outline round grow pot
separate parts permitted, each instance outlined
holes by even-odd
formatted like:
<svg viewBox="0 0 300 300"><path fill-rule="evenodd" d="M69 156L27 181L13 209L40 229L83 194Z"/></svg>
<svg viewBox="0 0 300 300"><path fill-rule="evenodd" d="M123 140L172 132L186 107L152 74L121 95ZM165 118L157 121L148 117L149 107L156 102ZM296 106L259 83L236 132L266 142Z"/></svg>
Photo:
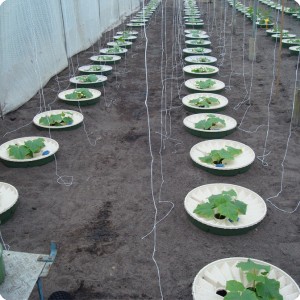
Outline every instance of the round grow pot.
<svg viewBox="0 0 300 300"><path fill-rule="evenodd" d="M209 113L218 112L224 110L225 108L228 104L228 99L222 95L210 93L195 93L186 96L182 98L182 102L186 110L193 113ZM212 97L217 99L218 103L210 105L209 107L200 107L190 102L200 97Z"/></svg>
<svg viewBox="0 0 300 300"><path fill-rule="evenodd" d="M202 28L204 25L204 23L202 22L185 22L185 26L188 28Z"/></svg>
<svg viewBox="0 0 300 300"><path fill-rule="evenodd" d="M189 56L185 57L185 62L189 64L214 64L217 60L218 59L212 56L198 55L200 56L192 55L194 56Z"/></svg>
<svg viewBox="0 0 300 300"><path fill-rule="evenodd" d="M185 48L184 47L183 52L185 56L192 55L204 55L208 54L212 52L212 50L207 48L201 47L195 47L191 48Z"/></svg>
<svg viewBox="0 0 300 300"><path fill-rule="evenodd" d="M232 280L236 280L242 282L246 287L248 283L245 275L236 266L239 262L246 262L249 258L241 257L232 257L215 261L207 265L200 270L194 279L192 288L193 300L215 300L219 299L222 300L224 296L220 296L216 293L220 291L225 290L227 281ZM286 272L275 266L263 261L251 258L252 261L259 264L270 266L270 272L268 276L280 282L280 292L284 300L294 299L297 300L300 294L300 290L297 284Z"/></svg>
<svg viewBox="0 0 300 300"><path fill-rule="evenodd" d="M288 48L292 46L300 46L300 40L299 38L295 39L295 38L293 39L283 39L282 41L282 45L284 48Z"/></svg>
<svg viewBox="0 0 300 300"><path fill-rule="evenodd" d="M117 35L113 37L115 40L121 39L125 39L123 40L134 42L137 38L137 36L135 35Z"/></svg>
<svg viewBox="0 0 300 300"><path fill-rule="evenodd" d="M92 105L96 103L100 100L101 92L98 90L92 89L88 89L91 94L92 92L92 97L88 98L72 99L68 99L66 96L66 95L71 94L77 89L71 89L60 92L57 97L66 103L72 105L81 106Z"/></svg>
<svg viewBox="0 0 300 300"><path fill-rule="evenodd" d="M201 142L193 146L190 151L190 156L196 166L200 167L206 171L215 175L229 176L233 176L248 171L255 159L255 154L253 150L248 146L242 143L235 141L223 139L216 140L209 140ZM202 162L199 157L204 157L208 155L212 150L220 150L228 146L243 150L242 153L238 155L231 161L225 162L218 164L213 164Z"/></svg>
<svg viewBox="0 0 300 300"><path fill-rule="evenodd" d="M131 22L133 23L127 23L126 26L129 27L142 27L146 26L146 23L137 23Z"/></svg>
<svg viewBox="0 0 300 300"><path fill-rule="evenodd" d="M272 36L274 34L280 34L281 32L279 30L275 29L267 29L266 32L268 36ZM284 34L290 32L287 30L282 30L283 35Z"/></svg>
<svg viewBox="0 0 300 300"><path fill-rule="evenodd" d="M5 143L0 146L0 159L6 166L11 167L19 168L40 166L46 164L54 159L54 154L58 151L59 147L58 143L54 140L49 138L37 136L33 136L29 137L26 137L14 139L9 141ZM18 159L10 156L7 148L11 145L23 145L25 141L34 140L38 138L43 138L45 146L42 148L40 152L34 154L32 158Z"/></svg>
<svg viewBox="0 0 300 300"><path fill-rule="evenodd" d="M101 65L97 64L98 65L87 65L79 67L79 69L80 73L85 74L98 74L107 75L111 73L113 67L105 65Z"/></svg>
<svg viewBox="0 0 300 300"><path fill-rule="evenodd" d="M75 129L79 127L83 121L84 118L82 114L76 111L70 110L50 110L36 115L33 119L33 123L40 129L49 129L58 131ZM68 124L58 125L60 126L50 125L46 125L42 123L40 123L41 118L46 118L51 116L52 115L60 115L64 113L66 117L70 117L73 121Z"/></svg>
<svg viewBox="0 0 300 300"><path fill-rule="evenodd" d="M214 234L228 236L243 234L255 228L265 218L267 211L267 207L264 200L256 193L244 187L236 185L223 183L214 183L200 186L190 191L186 196L184 202L184 206L189 218L194 225L203 230ZM228 191L232 189L237 193L237 199L247 204L247 210L245 215L239 214L238 221L234 222L226 217L222 218L218 216L210 218L205 218L193 212L199 204L207 203L210 196L220 194L224 191Z"/></svg>
<svg viewBox="0 0 300 300"><path fill-rule="evenodd" d="M300 51L300 45L298 46L293 46L289 47L289 50L292 55L299 55Z"/></svg>
<svg viewBox="0 0 300 300"><path fill-rule="evenodd" d="M206 34L190 33L188 34L186 34L185 37L189 39L208 39L209 37L210 36Z"/></svg>
<svg viewBox="0 0 300 300"><path fill-rule="evenodd" d="M216 66L202 64L202 65L197 64L195 65L188 65L183 68L184 73L192 77L210 77L215 75L219 72L219 68L215 67Z"/></svg>
<svg viewBox="0 0 300 300"><path fill-rule="evenodd" d="M115 34L120 35L126 34L131 35L138 35L138 31L133 30L129 30L127 31L119 31Z"/></svg>
<svg viewBox="0 0 300 300"><path fill-rule="evenodd" d="M211 46L211 42L207 40L203 39L193 39L189 40L186 40L185 42L188 48L189 47L191 48L196 47L209 47Z"/></svg>
<svg viewBox="0 0 300 300"><path fill-rule="evenodd" d="M143 18L135 18L130 20L130 23L147 23L149 20L149 18L145 18L147 17Z"/></svg>
<svg viewBox="0 0 300 300"><path fill-rule="evenodd" d="M186 88L191 92L221 92L225 87L225 83L219 80L207 78L195 78L191 79L188 79L185 83ZM211 80L215 82L216 83L212 86L207 88L200 88L197 84L197 83L202 82L209 81L207 80Z"/></svg>
<svg viewBox="0 0 300 300"><path fill-rule="evenodd" d="M206 31L195 29L187 29L183 31L187 34L195 34L202 35L206 35Z"/></svg>
<svg viewBox="0 0 300 300"><path fill-rule="evenodd" d="M128 49L131 48L131 47L133 43L129 41L127 41L121 42L118 41L114 42L109 42L106 44L110 47L120 47Z"/></svg>
<svg viewBox="0 0 300 300"><path fill-rule="evenodd" d="M96 81L90 82L84 82L83 79L90 75L80 75L82 76L77 76L70 78L70 81L73 86L76 86L76 88L81 88L98 87L102 87L105 83L107 81L107 77L103 75L96 75L97 79Z"/></svg>
<svg viewBox="0 0 300 300"><path fill-rule="evenodd" d="M91 60L98 63L108 65L115 64L121 60L121 57L117 55L95 55L97 56L93 56L89 59Z"/></svg>
<svg viewBox="0 0 300 300"><path fill-rule="evenodd" d="M100 49L100 53L107 55L121 55L121 56L125 55L128 51L128 49L121 47L112 47L110 48L106 48Z"/></svg>
<svg viewBox="0 0 300 300"><path fill-rule="evenodd" d="M0 224L3 224L11 218L15 211L17 206L18 202L19 195L17 189L13 186L9 184L4 182L0 182Z"/></svg>
<svg viewBox="0 0 300 300"><path fill-rule="evenodd" d="M236 128L237 124L236 120L232 117L220 114L213 114L214 116L219 118L225 121L225 125L221 126L220 124L217 124L209 129L197 128L196 125L199 122L207 120L212 114L202 113L198 114L194 114L186 117L183 121L183 123L187 131L191 133L191 134L202 138L211 139L215 139L222 138L234 132Z"/></svg>
<svg viewBox="0 0 300 300"><path fill-rule="evenodd" d="M285 33L287 34L283 34L282 37L284 39L291 39L296 37L296 35L295 34L291 34ZM280 33L278 34L272 34L271 36L273 41L274 40L280 40L281 35Z"/></svg>

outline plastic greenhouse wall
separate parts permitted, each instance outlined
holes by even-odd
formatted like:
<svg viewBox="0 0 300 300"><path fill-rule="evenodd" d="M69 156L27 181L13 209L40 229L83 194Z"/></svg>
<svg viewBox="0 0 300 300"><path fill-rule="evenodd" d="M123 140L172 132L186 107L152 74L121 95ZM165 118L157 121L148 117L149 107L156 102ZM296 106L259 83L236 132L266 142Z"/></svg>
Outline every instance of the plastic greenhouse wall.
<svg viewBox="0 0 300 300"><path fill-rule="evenodd" d="M88 48L100 38L103 32L123 21L130 14L140 8L140 0L38 0L7 0L0 7L0 88L1 92L0 101L0 112L5 114L16 109L25 103L56 74L68 66L68 58L79 52Z"/></svg>

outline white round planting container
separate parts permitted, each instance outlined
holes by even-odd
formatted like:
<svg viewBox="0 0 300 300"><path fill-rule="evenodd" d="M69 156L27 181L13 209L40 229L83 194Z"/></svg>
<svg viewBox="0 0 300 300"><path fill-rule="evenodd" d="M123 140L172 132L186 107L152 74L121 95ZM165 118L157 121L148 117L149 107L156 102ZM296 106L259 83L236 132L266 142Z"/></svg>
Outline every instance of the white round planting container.
<svg viewBox="0 0 300 300"><path fill-rule="evenodd" d="M194 114L186 117L183 121L183 123L188 132L189 132L194 135L199 137L211 139L222 138L230 134L236 129L237 123L235 119L229 116L227 116L222 114L208 113L201 113L199 114ZM217 124L209 130L195 127L196 124L201 121L207 120L211 115L213 115L225 121L225 125L221 124Z"/></svg>
<svg viewBox="0 0 300 300"><path fill-rule="evenodd" d="M186 34L185 37L189 39L208 39L209 37L209 35L205 34L191 33L190 34Z"/></svg>
<svg viewBox="0 0 300 300"><path fill-rule="evenodd" d="M211 76L216 75L219 71L219 69L217 67L209 65L203 65L205 64L199 65L199 64L197 65L188 65L183 68L183 71L187 74L194 77Z"/></svg>
<svg viewBox="0 0 300 300"><path fill-rule="evenodd" d="M192 79L187 79L189 80L185 81L185 85L188 90L192 92L215 92L223 90L225 87L225 83L219 80L207 78L194 78ZM216 83L214 85L208 88L204 88L202 89L197 86L197 82L201 81L205 81L208 80L212 80Z"/></svg>
<svg viewBox="0 0 300 300"><path fill-rule="evenodd" d="M192 223L202 230L221 235L236 235L243 234L256 227L265 218L267 211L267 207L264 200L256 193L249 189L237 185L222 183L214 183L212 184L202 185L190 191L185 198L184 205L186 211ZM218 219L214 217L210 218L205 218L193 212L199 204L207 203L210 196L220 194L224 191L228 191L232 189L237 193L237 199L247 204L246 215L239 214L239 219L235 223L227 218L223 219Z"/></svg>
<svg viewBox="0 0 300 300"><path fill-rule="evenodd" d="M36 115L33 119L33 123L38 127L42 129L61 130L70 129L74 129L76 128L82 123L84 118L82 114L76 111L70 110L50 110ZM64 113L67 117L71 117L73 119L72 123L60 126L51 126L40 124L40 119L44 117L48 117L52 115L57 115L62 113Z"/></svg>
<svg viewBox="0 0 300 300"><path fill-rule="evenodd" d="M237 174L245 172L250 169L251 166L255 159L255 154L253 150L248 146L242 143L235 141L223 139L217 140L209 140L201 142L193 146L190 151L190 156L194 163L199 167L211 173L216 175L229 176L237 175ZM219 150L227 146L234 147L234 148L241 149L242 153L236 156L232 161L228 161L227 163L219 165L202 162L199 158L207 156L212 150Z"/></svg>
<svg viewBox="0 0 300 300"><path fill-rule="evenodd" d="M193 47L191 48L185 48L182 50L185 55L204 55L208 54L212 52L212 50L204 47Z"/></svg>
<svg viewBox="0 0 300 300"><path fill-rule="evenodd" d="M106 48L100 49L100 53L104 54L113 55L125 55L128 51L128 49L120 47L117 50L112 47L113 48Z"/></svg>
<svg viewBox="0 0 300 300"><path fill-rule="evenodd" d="M97 62L101 64L114 64L120 61L121 59L121 57L116 55L95 55L97 56L93 56L89 59L93 61L93 62Z"/></svg>
<svg viewBox="0 0 300 300"><path fill-rule="evenodd" d="M19 194L16 188L10 184L4 182L0 182L0 223L3 224L9 219L11 218L15 211L18 203Z"/></svg>
<svg viewBox="0 0 300 300"><path fill-rule="evenodd" d="M190 94L182 98L182 102L186 110L195 113L212 113L220 111L224 109L228 104L228 99L222 95L210 93L193 93L195 94ZM199 98L200 97L212 97L217 99L219 103L212 105L209 107L200 107L189 102L192 100Z"/></svg>
<svg viewBox="0 0 300 300"><path fill-rule="evenodd" d="M58 98L62 100L69 104L76 105L87 105L94 104L99 101L101 94L102 93L98 90L94 89L87 89L92 93L92 97L88 98L76 99L70 99L66 98L66 95L73 93L75 90L76 89L71 89L63 91L62 92L58 94Z"/></svg>
<svg viewBox="0 0 300 300"><path fill-rule="evenodd" d="M138 35L138 31L130 30L132 31L128 30L130 31L119 31L115 34L120 35L126 34L133 35Z"/></svg>
<svg viewBox="0 0 300 300"><path fill-rule="evenodd" d="M185 57L185 61L189 64L212 64L216 62L217 60L218 59L212 56L198 55L200 56L194 55L193 56L189 56Z"/></svg>
<svg viewBox="0 0 300 300"><path fill-rule="evenodd" d="M58 143L54 140L46 137L36 136L32 136L30 137L24 137L11 140L5 143L0 146L0 160L6 165L10 167L28 167L39 166L48 163L54 159L54 154L58 151L59 147ZM40 152L34 154L32 158L18 159L14 158L9 155L8 148L11 145L23 145L25 141L34 140L38 138L43 138L45 146L41 150Z"/></svg>
<svg viewBox="0 0 300 300"><path fill-rule="evenodd" d="M186 40L186 42L185 42L188 48L189 47L193 48L196 47L203 47L205 48L210 46L211 44L212 43L208 40L204 39L192 39L190 40Z"/></svg>
<svg viewBox="0 0 300 300"><path fill-rule="evenodd" d="M138 38L137 37L136 35L127 35L129 36L125 35L127 36L119 35L118 35L114 36L114 38L115 40L122 39L129 41L134 41Z"/></svg>
<svg viewBox="0 0 300 300"><path fill-rule="evenodd" d="M206 33L207 32L202 30L196 29L187 29L183 31L187 34L194 34L205 35Z"/></svg>
<svg viewBox="0 0 300 300"><path fill-rule="evenodd" d="M249 258L241 257L234 257L217 260L207 265L200 270L193 281L192 292L194 300L221 300L225 298L216 294L217 291L225 289L227 280L236 280L241 282L247 286L247 280L243 273L236 266L238 262L246 262ZM280 292L284 300L299 300L300 291L299 287L295 281L285 272L279 268L266 262L251 258L252 261L259 264L267 265L271 267L268 277L276 280L280 282Z"/></svg>
<svg viewBox="0 0 300 300"><path fill-rule="evenodd" d="M107 65L100 65L96 64L98 65L87 65L79 67L78 69L81 73L86 74L108 74L112 71L112 67Z"/></svg>

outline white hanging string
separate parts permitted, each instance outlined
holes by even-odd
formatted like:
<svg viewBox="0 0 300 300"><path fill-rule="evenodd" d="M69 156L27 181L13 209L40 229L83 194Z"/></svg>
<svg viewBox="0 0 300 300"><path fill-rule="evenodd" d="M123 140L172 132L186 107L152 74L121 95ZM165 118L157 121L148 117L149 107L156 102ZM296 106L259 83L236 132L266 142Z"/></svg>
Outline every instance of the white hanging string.
<svg viewBox="0 0 300 300"><path fill-rule="evenodd" d="M155 257L156 252L157 240L157 228L156 228L158 213L158 209L155 198L154 193L154 180L153 175L154 156L152 148L151 126L149 109L148 104L149 91L148 68L147 56L148 46L148 39L147 34L146 27L144 24L145 46L145 50L144 54L145 64L146 87L146 94L144 103L146 108L147 118L148 134L148 138L149 150L151 159L150 164L150 178L151 194L153 205L155 210L153 224L153 244L152 259L156 267L158 279L159 288L161 297L163 300L163 293L162 289L161 280L160 269L157 261ZM142 0L142 8L144 12L145 0Z"/></svg>
<svg viewBox="0 0 300 300"><path fill-rule="evenodd" d="M273 196L267 198L266 201L267 201L273 206L277 209L282 212L291 214L297 211L300 205L300 199L298 202L296 206L293 210L289 211L284 209L282 209L277 205L273 203L272 199L274 199L278 198L283 191L284 190L283 183L284 185L285 167L285 162L287 157L289 146L290 141L292 133L292 118L291 119L289 127L289 133L287 141L283 159L281 163L281 176L280 189L278 193ZM298 81L298 74L300 59L300 54L299 52L297 63L296 75L294 87L294 94L296 93ZM291 118L294 114L295 104L293 100Z"/></svg>

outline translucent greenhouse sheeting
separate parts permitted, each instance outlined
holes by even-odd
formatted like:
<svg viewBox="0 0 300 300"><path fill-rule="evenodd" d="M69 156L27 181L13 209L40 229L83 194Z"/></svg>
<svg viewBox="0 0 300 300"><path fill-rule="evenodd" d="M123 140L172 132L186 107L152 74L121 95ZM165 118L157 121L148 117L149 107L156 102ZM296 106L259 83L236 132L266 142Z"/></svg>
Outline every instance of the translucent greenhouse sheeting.
<svg viewBox="0 0 300 300"><path fill-rule="evenodd" d="M0 88L1 92L0 101L0 112L5 114L20 107L36 94L49 80L53 76L68 66L68 58L79 52L88 48L100 38L103 32L122 22L124 18L140 8L140 0L53 0L49 1L31 0L7 0L0 7Z"/></svg>

